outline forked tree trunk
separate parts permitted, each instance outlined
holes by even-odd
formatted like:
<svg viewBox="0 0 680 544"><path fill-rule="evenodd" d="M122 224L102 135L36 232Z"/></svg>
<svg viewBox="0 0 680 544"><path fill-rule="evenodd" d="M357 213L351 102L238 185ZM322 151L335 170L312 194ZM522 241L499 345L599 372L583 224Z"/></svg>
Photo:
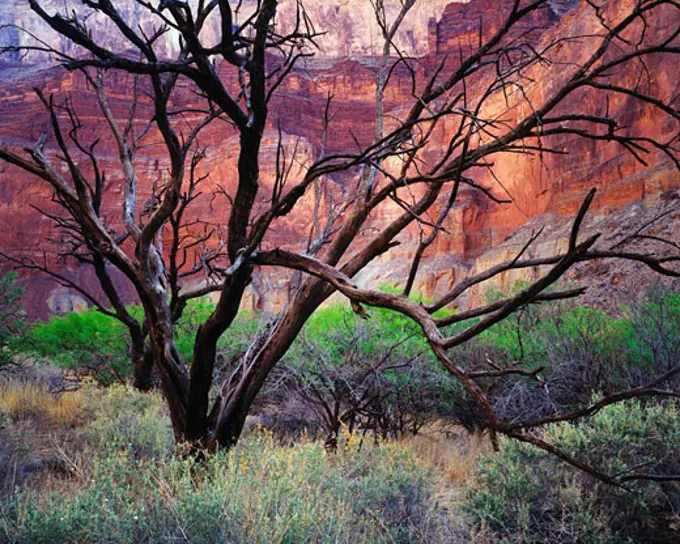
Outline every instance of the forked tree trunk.
<svg viewBox="0 0 680 544"><path fill-rule="evenodd" d="M212 412L206 420L207 424L202 445L211 450L233 447L238 441L242 434L246 419L257 396L274 366L280 361L297 337L308 319L331 292L325 285L316 280L310 280L301 290L285 311L255 340L242 364L243 374L238 377L238 382L224 385L220 400L215 405Z"/></svg>

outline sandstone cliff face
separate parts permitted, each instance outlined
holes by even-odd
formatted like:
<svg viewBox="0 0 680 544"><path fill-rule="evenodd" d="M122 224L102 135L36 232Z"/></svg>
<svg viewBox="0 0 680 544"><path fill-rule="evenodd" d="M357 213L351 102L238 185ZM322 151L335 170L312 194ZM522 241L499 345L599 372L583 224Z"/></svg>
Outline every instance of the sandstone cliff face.
<svg viewBox="0 0 680 544"><path fill-rule="evenodd" d="M522 246L516 233L546 225L555 227L544 236L544 242L536 248L535 255L546 255L562 247L566 239L568 218L576 212L584 196L591 187L598 187L593 225L602 220L608 230L617 224L633 229L640 215L628 213L634 203L648 215L666 205L659 197L670 194L680 186L680 177L672 163L663 156L652 155L647 166L641 164L622 148L612 144L604 145L573 136L550 140L552 147L569 155L545 155L541 160L520 155L504 157L496 162L495 172L497 179L482 175L479 179L489 187L512 198L513 205L497 206L486 200L459 209L447 227L456 234L441 237L437 248L432 248L431 275L425 286L427 292L440 291L462 275L480 271L513 257ZM678 123L668 121L655 107L618 96L583 92L570 98L559 111L577 111L597 115L609 111L629 133L652 135L662 141L669 141L678 135ZM536 21L542 31L533 30L537 48L569 34L593 35L600 30L583 1L575 8L564 12L558 9ZM535 82L526 84L523 91L527 97L510 97L510 117L518 120L531 111L528 102L542 103L561 80L571 74L567 68L562 75L554 72L550 79L541 76L541 68L537 67L528 75ZM647 67L654 76L648 83L651 93L670 101L680 90L680 85L666 59L653 57ZM431 37L431 49L440 54L452 44L451 28L458 27L467 33L467 20L459 5L449 5L437 27L436 44ZM595 40L581 40L578 48L561 47L555 60L566 65L586 59L598 44ZM500 276L492 287L508 290L517 279L534 279L541 272L537 270L519 274L514 272ZM654 21L654 26L662 32L672 31L679 24L677 14L668 11L667 17ZM606 12L610 20L620 20L629 2L606 2ZM631 69L617 74L616 84L634 88L640 73ZM509 109L504 97L487 105L486 116L491 117ZM478 14L487 11L489 3L479 2L465 6ZM453 254L463 259L447 259L451 262L440 268L441 256ZM677 223L670 219L666 230L677 229ZM588 275L582 273L578 280L587 283ZM480 292L470 294L473 302L479 299ZM490 12L485 20L494 20Z"/></svg>
<svg viewBox="0 0 680 544"><path fill-rule="evenodd" d="M570 155L546 155L542 160L521 156L505 156L496 160L497 181L480 171L478 181L500 195L511 195L514 204L499 206L468 190L446 224L447 231L428 252L420 289L430 297L471 272L478 271L514 255L528 229L542 223L564 226L592 185L599 188L596 220L635 220L627 211L633 203L651 212L666 202L659 197L680 185L677 173L663 157L653 156L645 167L614 145L601 146L572 136L552 143ZM328 59L329 51L338 56L371 54L370 30L363 26L369 18L356 1L339 0L334 4L317 0L307 2L310 12L318 17L320 28L347 20L354 33L337 32L328 37L332 46L289 77L272 106L271 127L262 150L262 181L264 194L273 183L278 125L285 134L284 144L288 155L297 152L295 179L318 154L323 127L322 118L329 90L334 96L334 122L327 146L330 153L354 148L356 139L366 144L373 136L375 63L369 58ZM0 143L16 148L33 143L47 128L45 115L31 89L37 85L58 96L70 93L81 114L96 133L102 122L90 92L80 77L57 70L5 70L0 88ZM51 223L32 209L31 205L54 211L49 188L0 162L0 229L9 234L0 239L0 251L50 260L75 280L96 284L88 270L58 261L54 245L39 242L50 238ZM419 78L423 80L445 54L451 59L448 69L455 69L457 48L473 46L479 38L479 19L486 21L481 33L488 36L498 25L510 3L475 0L465 3L425 2L406 28L405 41L414 27L414 51L425 53ZM236 179L235 136L223 124L207 128L200 141L209 147L203 169L210 174L203 191L207 194L218 187L233 190ZM569 32L592 33L592 18L584 16L586 7L569 0L553 2L553 10L540 12L522 28L540 45ZM609 107L624 124L669 139L677 133L677 125L660 123L661 117L654 108L625 100L610 100L586 94L572 98L572 104L596 114ZM84 300L42 278L32 278L26 301L33 316L64 312L84 304ZM407 270L417 230L412 229L401 237L402 245L380 259L360 275L359 282L392 281ZM264 245L297 248L306 241L313 202L309 194L297 214L277 223ZM280 306L286 298L287 275L268 275L257 277L247 303L251 308L270 309ZM106 201L108 219L115 225L121 216L115 202L121 191L114 147L103 131L102 160L110 169ZM140 203L150 196L152 186L167 166L157 147L150 145L142 152L138 176L142 181ZM661 59L650 60L650 71L657 75L653 85L665 97L677 96L680 89L674 70ZM225 222L229 207L227 199L201 197L192 213L217 224ZM411 98L410 77L397 75L387 95L388 110L397 117L401 106ZM119 77L109 81L114 111L124 119L132 81ZM525 91L529 99L544 100L559 81L542 77L541 67L535 70ZM517 120L529 112L526 100L514 95L511 110L502 98L488 104L486 114L503 113ZM559 61L576 62L584 58L595 44L586 40L579 48L563 47L558 54ZM565 235L557 226L535 250L539 255L560 247ZM330 190L340 199L351 184L351 175L325 180ZM494 287L506 289L523 276L508 274L499 278ZM439 149L444 149L453 124L445 124L437 136ZM377 211L378 220L401 212L397 205L385 205ZM24 1L12 6L14 22L26 21ZM623 73L621 83L634 84L637 73ZM612 2L609 10L616 11L628 2ZM182 98L188 103L195 99L188 88ZM475 302L482 294L475 291L468 302ZM678 25L677 15L663 24ZM432 9L442 15L431 22Z"/></svg>
<svg viewBox="0 0 680 544"><path fill-rule="evenodd" d="M428 28L428 53L436 55L449 53L458 49L471 50L479 46L480 36L485 37L491 36L499 30L507 18L508 8L508 3L500 2L482 2L474 1L466 4L451 3L446 6L441 19L431 19ZM563 1L554 3L553 9L536 11L531 16L524 19L516 26L516 33L528 35L533 39L537 39L556 22L560 20L560 14L570 11L574 7L573 2Z"/></svg>
<svg viewBox="0 0 680 544"><path fill-rule="evenodd" d="M371 4L367 1L347 0L306 0L305 7L317 31L326 32L316 53L319 58L339 58L351 56L372 56L381 52L381 36ZM438 18L450 0L427 0L418 3L408 15L396 39L396 44L409 55L420 56L428 52L427 34L429 21L433 18ZM70 54L78 54L78 50L66 41L61 39L46 25L36 18L25 0L0 0L0 25L10 24L25 29L53 46ZM87 16L91 11L78 0L44 0L40 3L49 14L74 10L84 19L98 41L115 50L121 42L118 30L104 18L97 16ZM149 30L154 17L135 0L122 0L115 3L117 8L133 28L141 27ZM281 0L278 10L278 22L281 32L292 29L296 16L296 2L292 0ZM0 34L0 45L31 43L31 37L17 28L8 28ZM211 17L202 34L205 43L217 43L219 36L219 24L216 17ZM178 51L178 36L170 32L159 52L171 56ZM236 22L245 20L257 6L257 0L243 0ZM387 16L392 19L401 5L400 0L385 0ZM48 61L45 55L32 54L33 61ZM198 0L190 0L190 4L195 6Z"/></svg>

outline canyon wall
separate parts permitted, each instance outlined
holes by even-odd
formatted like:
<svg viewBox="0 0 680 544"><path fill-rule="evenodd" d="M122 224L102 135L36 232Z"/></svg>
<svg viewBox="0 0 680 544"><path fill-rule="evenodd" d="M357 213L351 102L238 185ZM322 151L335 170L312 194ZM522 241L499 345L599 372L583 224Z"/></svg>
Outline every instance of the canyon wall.
<svg viewBox="0 0 680 544"><path fill-rule="evenodd" d="M471 190L465 191L436 243L427 253L419 289L428 297L466 276L513 256L532 230L546 223L549 228L533 254L540 255L562 247L568 231L568 221L589 189L595 185L599 190L589 228L600 225L612 232L668 206L680 182L669 160L652 154L647 165L639 164L624 149L568 136L552 142L552 146L570 154L538 157L506 155L495 160L496 179L480 171L476 180L499 196L511 198L512 204L498 205ZM262 186L265 195L274 180L279 126L284 134L284 145L289 155L296 151L295 180L318 155L323 131L323 115L329 91L333 96L333 124L327 140L327 152L346 151L371 140L373 132L376 62L370 58L375 40L369 27L368 2L340 0L333 3L319 1L307 2L311 14L333 30L318 57L305 62L283 85L271 106L270 126L262 151ZM107 218L115 225L121 214L116 202L122 191L115 147L106 135L93 96L80 76L57 69L8 63L3 67L0 88L0 144L16 149L33 144L48 127L45 113L32 89L37 85L58 97L70 95L83 122L102 137L101 158L108 171L105 205ZM468 50L497 29L511 1L473 0L469 3L424 2L405 28L402 44L421 57L417 78L421 84L445 57L448 71L456 68L459 49ZM88 270L58 259L59 241L55 240L51 222L32 207L55 211L49 187L0 162L0 228L5 234L0 241L0 252L47 261L78 282L96 284ZM224 224L230 207L227 198L207 196L224 188L228 193L235 185L237 138L223 123L209 126L199 141L208 148L202 169L210 174L192 213L215 224ZM679 129L648 104L583 93L563 105L596 114L608 110L620 118L623 126L670 140ZM551 9L539 12L517 30L541 46L571 33L592 34L596 23L584 2L554 1ZM27 287L26 304L32 317L65 312L86 304L78 295L38 275L23 279ZM401 245L376 261L359 276L361 282L389 281L405 277L418 233L415 227L400 236ZM277 223L264 245L300 249L307 237L313 203L309 194L295 214ZM256 309L273 309L285 302L289 277L284 274L257 275L246 305ZM160 181L168 164L153 140L139 153L140 203L150 198L153 183ZM529 100L544 100L568 73L537 66L524 90ZM648 64L655 90L666 99L680 92L675 67L665 59L653 58ZM397 72L386 94L389 115L398 117L412 98L410 74ZM113 109L122 120L126 117L132 84L129 78L118 76L107 79ZM517 120L530 112L527 101L517 96L491 101L483 113L490 117L501 113ZM554 58L565 65L583 60L596 42L585 40L578 47L562 46ZM323 180L337 199L343 197L352 185L352 176L345 175ZM453 119L437 132L432 161L446 147L447 137L455 131ZM15 2L12 22L31 26L24 2ZM493 287L506 289L523 276L510 273L498 278ZM386 205L377 210L378 219L388 219L401 211L396 205ZM678 15L654 23L666 29L678 24ZM664 228L674 237L673 221L678 214L669 213ZM188 86L180 92L186 105L196 99ZM634 85L639 73L623 73L621 82ZM610 2L610 12L623 9L628 2ZM476 302L482 293L474 292L463 304ZM281 16L284 27L288 16L283 2ZM581 271L580 282L594 275ZM642 206L642 211L631 213L631 206ZM344 24L353 31L339 30Z"/></svg>
<svg viewBox="0 0 680 544"><path fill-rule="evenodd" d="M310 20L314 23L315 30L325 33L314 50L316 58L339 58L351 56L371 56L382 53L381 34L370 2L361 0L306 0L304 4ZM33 13L25 0L0 0L0 25L15 25L0 32L0 45L25 45L35 43L32 36L37 36L52 46L69 54L78 55L78 48L56 34ZM395 39L395 43L409 56L422 56L428 52L427 32L430 19L439 17L451 0L423 0L418 2L410 12ZM79 0L43 0L39 3L49 13L69 13L74 9L98 42L116 51L124 41L115 26L106 18L95 14ZM133 28L144 28L149 34L156 17L135 0L121 0L115 2L116 7ZM293 0L281 0L278 9L278 23L282 33L292 29L296 18L297 3ZM219 20L216 13L208 19L201 36L205 44L216 44L219 38ZM175 56L179 47L178 34L170 30L158 50L159 55ZM258 4L258 0L242 0L240 11L235 14L235 23L246 20ZM393 19L401 5L401 0L385 0L384 4L388 19ZM48 62L49 56L39 53L32 53L29 58L35 62ZM189 0L189 5L196 6L199 0ZM152 2L155 6L161 2Z"/></svg>
<svg viewBox="0 0 680 544"><path fill-rule="evenodd" d="M651 218L656 209L667 211L680 184L679 172L666 156L651 154L645 165L636 160L622 147L611 143L605 144L571 135L550 139L550 147L567 155L547 154L541 156L507 155L496 161L494 169L495 177L481 176L480 181L513 199L512 205L496 205L485 199L474 206L461 206L448 229L461 234L440 238L438 247L432 249L432 273L426 291L440 291L465 274L480 271L514 256L522 248L532 228L548 227L533 255L544 255L564 247L568 234L568 221L577 211L586 193L593 187L598 188L591 226L601 225L609 231L634 228L642 216ZM660 141L671 141L678 136L678 123L662 113L653 105L619 95L583 91L571 96L554 114L576 111L591 115L612 115L625 133L652 136ZM577 47L561 46L551 58L554 64L567 67L564 71L550 71L550 78L542 77L544 67L534 67L523 87L521 99L510 97L510 107L501 92L485 109L486 119L502 114L518 120L531 112L531 104L542 104L555 88L573 72L568 67L585 61L598 45L599 39L580 39ZM565 2L551 13L544 12L527 21L522 32L531 33L538 50L570 35L595 36L601 33L601 25L585 2ZM478 20L491 21L486 30L492 33L502 19L493 10L494 2L474 2L465 6L453 4L448 6L430 41L431 53L440 55L451 48L461 34L468 41L475 39L470 21ZM646 67L652 75L645 88L651 94L670 103L680 93L680 83L674 73L676 63L668 57L652 56ZM680 23L677 11L669 11L650 23L658 35L671 35ZM616 74L615 84L635 89L640 81L640 67L630 66ZM621 20L630 8L631 2L610 0L603 4L608 21ZM490 286L508 291L516 279L533 279L541 272L537 270L521 274L514 272L501 276ZM439 255L461 255L464 265L438 268ZM677 239L677 211L670 212L664 229L671 237ZM638 213L631 212L632 205L644 208ZM479 298L480 292L472 292L473 298ZM581 273L580 282L588 281Z"/></svg>

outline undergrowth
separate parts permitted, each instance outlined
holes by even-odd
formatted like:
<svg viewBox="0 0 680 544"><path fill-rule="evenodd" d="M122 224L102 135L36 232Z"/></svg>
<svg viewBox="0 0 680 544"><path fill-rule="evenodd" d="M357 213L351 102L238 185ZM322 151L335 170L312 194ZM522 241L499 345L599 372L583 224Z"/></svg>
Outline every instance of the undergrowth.
<svg viewBox="0 0 680 544"><path fill-rule="evenodd" d="M449 529L430 500L441 474L400 444L375 445L347 432L342 438L338 453L330 455L321 443L304 440L292 446L279 445L268 431L260 428L229 452L219 453L200 462L172 449L172 434L159 395L140 395L124 387L114 386L105 391L92 389L85 392L83 409L94 416L68 448L73 474L45 485L18 490L0 503L0 541L27 543L82 542L296 542L414 542Z"/></svg>

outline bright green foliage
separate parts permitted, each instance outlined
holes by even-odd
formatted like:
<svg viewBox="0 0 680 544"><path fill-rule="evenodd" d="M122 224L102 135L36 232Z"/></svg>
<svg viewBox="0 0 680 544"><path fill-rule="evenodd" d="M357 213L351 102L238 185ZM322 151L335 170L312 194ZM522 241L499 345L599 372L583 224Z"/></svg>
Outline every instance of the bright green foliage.
<svg viewBox="0 0 680 544"><path fill-rule="evenodd" d="M124 381L132 375L132 364L130 360L130 338L127 328L117 320L92 309L52 318L47 322L34 325L22 346L22 350L32 352L60 366L65 370L94 377L102 386ZM195 300L188 305L176 328L176 344L180 352L188 362L192 357L196 333L200 324L206 320L214 309L214 304L208 300ZM243 312L220 341L220 346L233 351L244 350L252 339L262 322L253 314ZM140 307L132 307L129 312L141 322L144 314Z"/></svg>
<svg viewBox="0 0 680 544"><path fill-rule="evenodd" d="M25 491L0 501L0 541L27 542L167 542L172 540L202 542L407 542L427 540L428 531L446 517L429 503L436 477L399 446L388 443L376 448L368 438L357 452L359 438L341 428L337 455L330 455L320 444L304 440L289 448L276 445L268 433L257 432L228 453L209 458L199 465L187 457L173 456L173 438L160 394L139 395L118 385L87 397L93 418L84 435L78 484L48 496ZM495 381L488 394L493 402L505 394L527 398L510 408L563 410L592 401L593 396L643 384L680 361L680 295L657 289L644 301L622 309L619 318L568 303L552 306L533 306L497 325L467 347L469 368L488 368L487 356L495 363L545 368L546 388L526 379L526 389L512 387L525 379L517 376ZM633 493L604 485L536 448L513 441L504 441L501 455L484 460L474 485L467 490L467 508L478 530L506 542L621 542L674 541L671 532L680 510L680 490L677 483L627 482ZM307 383L328 391L339 384L356 393L355 376L387 361L371 386L382 388L381 405L370 405L369 413L386 407L385 414L423 414L460 421L473 403L433 357L420 330L409 319L391 311L367 308L371 319L363 320L345 304L334 304L316 312L279 367L307 375ZM638 472L679 474L680 424L676 404L631 401L604 409L584 422L549 426L544 438L610 475ZM30 335L35 350L71 369L100 368L108 382L129 374L126 329L96 312L83 312L37 325ZM244 352L266 322L259 316L244 313L219 343L222 364ZM177 347L189 361L197 328L213 309L210 302L196 300L187 310L178 329ZM677 388L677 378L664 382L663 387ZM290 395L273 398L281 408Z"/></svg>
<svg viewBox="0 0 680 544"><path fill-rule="evenodd" d="M106 385L118 381L122 381L131 374L131 365L128 353L129 341L127 330L120 322L95 310L87 310L77 313L71 313L65 316L51 319L49 322L36 324L31 330L29 335L30 345L39 355L55 363L66 370L95 377L98 382Z"/></svg>
<svg viewBox="0 0 680 544"><path fill-rule="evenodd" d="M508 352L513 359L528 362L550 358L549 348L557 343L563 345L580 345L599 357L621 360L624 356L631 360L642 360L650 363L656 358L671 359L680 349L680 295L658 285L653 285L643 299L621 309L621 317L614 317L601 311L577 305L573 302L557 303L529 306L491 328L479 338L481 342ZM490 300L500 299L501 294L490 295ZM521 284L512 291L521 290ZM559 364L559 354L555 356Z"/></svg>
<svg viewBox="0 0 680 544"><path fill-rule="evenodd" d="M486 525L499 537L506 538L511 542L631 542L672 541L670 522L680 497L677 484L669 483L662 486L651 482L629 482L632 492L605 485L561 462L554 457L532 446L504 439L500 456L484 459L476 483L467 490L468 500L467 508L478 525ZM581 424L564 423L550 426L546 431L546 439L576 458L581 459L608 474L619 475L631 473L677 474L680 468L680 419L675 404L654 405L636 401L607 407Z"/></svg>
<svg viewBox="0 0 680 544"><path fill-rule="evenodd" d="M392 353L397 357L408 358L428 354L428 347L422 331L412 320L395 312L379 308L369 309L370 319L363 319L346 304L333 304L317 311L310 319L304 328L304 335L322 344L326 350L330 361L342 365L347 346L337 340L341 337L349 338L357 336L357 351L367 358L373 358L384 355L386 349L399 344ZM292 347L291 356L293 360L300 363L304 362L304 354L299 354L300 342ZM357 335L360 330L363 334Z"/></svg>
<svg viewBox="0 0 680 544"><path fill-rule="evenodd" d="M554 359L555 366L559 366L565 356L570 357L572 353L551 353L554 348L565 350L570 348L585 349L590 355L604 358L619 355L623 334L634 331L623 331L622 326L626 319L617 319L601 311L567 302L528 306L485 332L479 339L482 344L488 344L507 353L514 360L528 367L537 363L552 365ZM522 290L524 284L518 283L513 292ZM503 298L499 293L489 299Z"/></svg>

